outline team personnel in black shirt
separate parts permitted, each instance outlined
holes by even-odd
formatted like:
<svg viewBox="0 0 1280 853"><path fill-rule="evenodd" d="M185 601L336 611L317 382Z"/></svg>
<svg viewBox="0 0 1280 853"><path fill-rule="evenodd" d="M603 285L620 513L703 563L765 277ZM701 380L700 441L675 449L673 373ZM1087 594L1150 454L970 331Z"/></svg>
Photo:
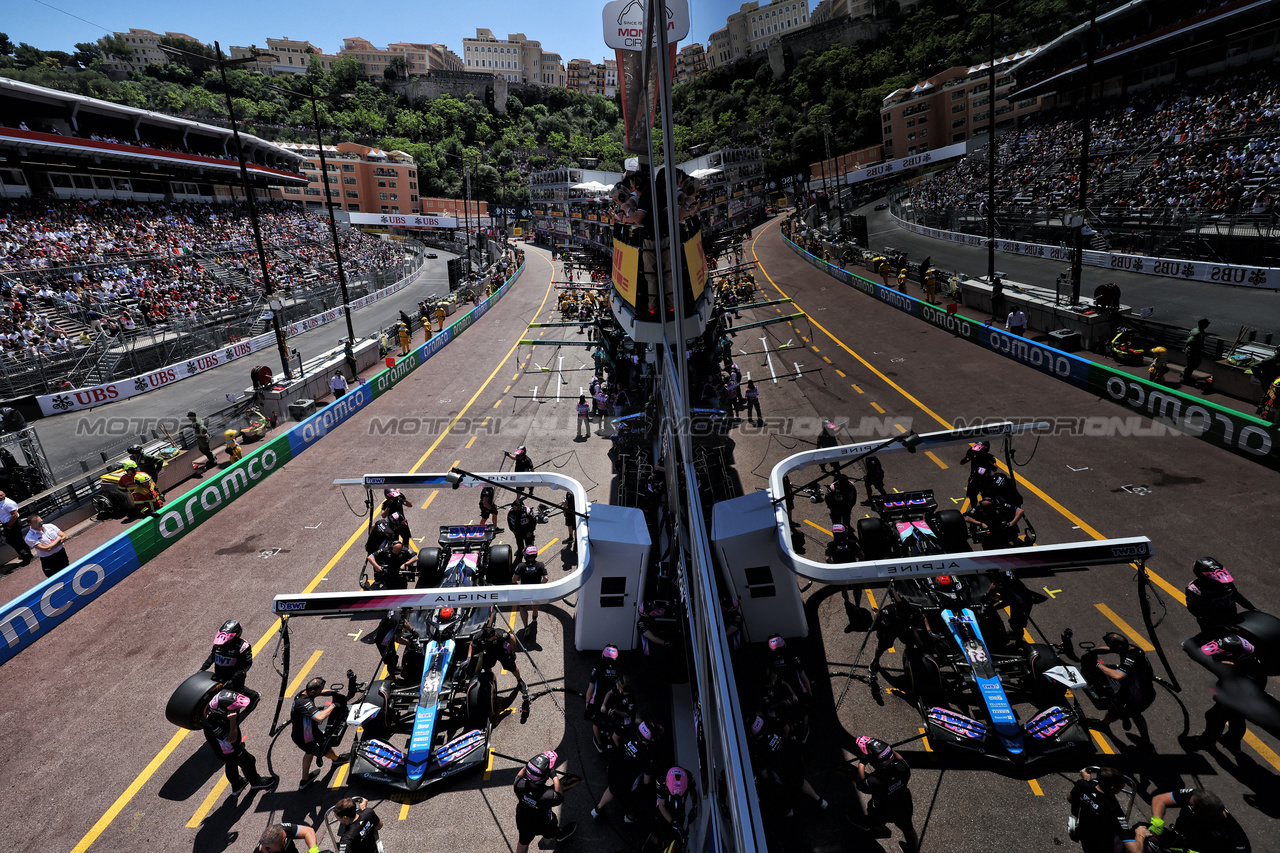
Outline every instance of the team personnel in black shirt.
<svg viewBox="0 0 1280 853"><path fill-rule="evenodd" d="M271 788L279 781L277 776L263 777L257 771L255 757L247 751L239 725L240 714L249 706L249 698L232 690L223 690L218 692L210 702L204 721L204 732L209 746L224 765L227 779L230 784L233 795L238 795L248 786L255 790Z"/></svg>
<svg viewBox="0 0 1280 853"><path fill-rule="evenodd" d="M879 825L890 823L897 825L904 835L903 853L915 853L919 846L919 840L913 826L913 802L909 786L910 768L906 761L886 743L875 738L863 736L857 739L858 778L855 784L858 790L870 796L867 812L868 819Z"/></svg>
<svg viewBox="0 0 1280 853"><path fill-rule="evenodd" d="M624 673L619 674L613 686L605 695L600 705L600 709L595 719L595 729L601 734L596 746L601 752L621 744L622 734L632 723L636 716L636 702L629 677Z"/></svg>
<svg viewBox="0 0 1280 853"><path fill-rule="evenodd" d="M832 524L840 524L846 527L851 526L851 512L857 501L856 488L848 475L841 471L835 474L833 482L828 484L825 495L824 500L829 512Z"/></svg>
<svg viewBox="0 0 1280 853"><path fill-rule="evenodd" d="M766 668L777 673L780 680L790 688L796 699L796 703L787 722L793 726L792 734L802 742L807 741L809 732L809 721L808 710L812 695L812 687L802 663L798 657L790 653L783 638L778 635L773 635L768 638L767 645L769 652L766 662Z"/></svg>
<svg viewBox="0 0 1280 853"><path fill-rule="evenodd" d="M298 853L298 848L294 841L300 839L308 853L319 853L316 833L312 828L302 824L280 823L269 826L254 849L254 853Z"/></svg>
<svg viewBox="0 0 1280 853"><path fill-rule="evenodd" d="M346 853L379 853L379 832L382 826L380 818L363 797L341 799L335 806L333 812L341 825L339 832L339 841Z"/></svg>
<svg viewBox="0 0 1280 853"><path fill-rule="evenodd" d="M255 702L259 697L259 693L246 687L245 680L253 662L252 647L242 636L242 625L236 620L232 619L225 622L216 634L210 654L201 667L201 672L213 666L214 676L224 682L225 686L247 696Z"/></svg>
<svg viewBox="0 0 1280 853"><path fill-rule="evenodd" d="M840 564L856 562L861 558L861 552L860 543L849 531L848 527L843 524L833 524L831 529L833 540L825 549L825 563L830 564ZM844 601L849 603L848 587L841 587L841 594Z"/></svg>
<svg viewBox="0 0 1280 853"><path fill-rule="evenodd" d="M518 554L523 554L527 548L533 545L537 526L537 519L526 507L522 498L517 498L515 502L511 505L507 515L508 528L516 540L516 550Z"/></svg>
<svg viewBox="0 0 1280 853"><path fill-rule="evenodd" d="M1126 853L1141 853L1141 847L1116 796L1124 787L1124 778L1114 767L1082 769L1067 798L1076 824L1072 837L1080 843L1083 853L1116 853L1118 846Z"/></svg>
<svg viewBox="0 0 1280 853"><path fill-rule="evenodd" d="M538 836L554 837L558 842L568 839L576 831L576 823L570 822L560 825L553 809L564 802L560 776L553 770L558 757L554 751L546 751L531 759L518 773L513 787L518 800L516 808L516 818L518 834L516 853L526 853L531 842Z"/></svg>
<svg viewBox="0 0 1280 853"><path fill-rule="evenodd" d="M758 714L749 724L749 746L752 763L758 783L772 782L781 796L778 807L785 810L786 817L793 816L795 795L802 792L817 803L821 809L826 810L829 804L819 796L804 776L802 757L798 741L790 735L786 723Z"/></svg>
<svg viewBox="0 0 1280 853"><path fill-rule="evenodd" d="M319 765L325 757L335 764L342 760L333 747L337 745L329 734L335 730L336 721L325 724L336 710L341 715L345 713L345 703L331 702L322 708L315 703L324 692L325 682L320 676L308 681L303 691L294 698L291 714L291 739L304 753L302 776L297 789L302 790L309 786L320 773ZM310 770L314 758L317 764L316 771Z"/></svg>
<svg viewBox="0 0 1280 853"><path fill-rule="evenodd" d="M389 545L385 545L375 553L367 557L367 564L372 570L374 583L382 583L385 589L407 589L407 579L404 575L412 573L417 565L418 555L400 541L392 541Z"/></svg>
<svg viewBox="0 0 1280 853"><path fill-rule="evenodd" d="M621 673L618 664L619 650L615 645L609 644L604 647L600 661L594 666L590 675L585 698L584 719L593 723L594 744L599 752L605 748L602 740L598 719L605 695L612 689Z"/></svg>
<svg viewBox="0 0 1280 853"><path fill-rule="evenodd" d="M547 583L549 578L545 564L538 560L538 549L534 546L530 545L524 549L523 561L515 567L512 578L512 583L522 585L533 585ZM536 623L540 605L536 604L528 606L522 604L517 607L524 628L528 630L529 624L528 611L532 609L532 621L536 627Z"/></svg>
<svg viewBox="0 0 1280 853"><path fill-rule="evenodd" d="M664 782L659 785L655 805L657 818L653 823L650 837L646 841L643 850L664 850L678 839L683 838L688 817L688 805L691 775L684 767L674 766L667 772Z"/></svg>
<svg viewBox="0 0 1280 853"><path fill-rule="evenodd" d="M1190 853L1250 853L1251 845L1243 830L1227 810L1219 797L1201 789L1184 788L1155 796L1152 801L1152 817L1149 827L1138 827L1136 831L1137 840L1146 844L1153 851ZM1179 816L1171 828L1166 824L1165 815L1168 808L1180 808Z"/></svg>
<svg viewBox="0 0 1280 853"><path fill-rule="evenodd" d="M596 807L591 810L592 817L597 820L607 803L617 799L624 810L624 823L633 823L638 819L636 813L642 804L642 798L648 795L655 773L655 746L665 732L659 724L641 721L631 725L623 732L620 745L608 768L608 785Z"/></svg>
<svg viewBox="0 0 1280 853"><path fill-rule="evenodd" d="M1201 557L1193 566L1195 578L1185 589L1187 610L1195 617L1202 632L1217 632L1233 623L1237 615L1237 604L1249 610L1255 609L1254 605L1235 588L1233 576L1216 560L1210 557Z"/></svg>
<svg viewBox="0 0 1280 853"><path fill-rule="evenodd" d="M1100 722L1103 727L1120 719L1128 729L1128 720L1133 721L1145 746L1151 747L1148 727L1142 713L1155 699L1154 674L1148 656L1117 632L1108 632L1103 638L1107 651L1119 655L1119 661L1112 667L1097 660L1099 650L1091 650L1082 657L1082 673L1092 685L1107 687L1105 680L1110 680L1110 707Z"/></svg>

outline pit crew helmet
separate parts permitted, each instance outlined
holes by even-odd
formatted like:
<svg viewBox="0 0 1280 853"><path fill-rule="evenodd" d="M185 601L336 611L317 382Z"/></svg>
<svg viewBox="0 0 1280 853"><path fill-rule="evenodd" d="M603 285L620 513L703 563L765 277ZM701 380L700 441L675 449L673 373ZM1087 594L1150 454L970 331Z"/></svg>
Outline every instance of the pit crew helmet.
<svg viewBox="0 0 1280 853"><path fill-rule="evenodd" d="M527 546L523 552L524 558L527 563L532 563L536 561L538 554L538 549L534 546Z"/></svg>
<svg viewBox="0 0 1280 853"><path fill-rule="evenodd" d="M780 651L786 648L785 640L779 635L775 634L769 637L767 641L768 648L772 651Z"/></svg>
<svg viewBox="0 0 1280 853"><path fill-rule="evenodd" d="M1255 651L1253 644L1241 637L1233 634L1205 643L1200 650L1211 658L1229 661L1247 658L1253 655Z"/></svg>
<svg viewBox="0 0 1280 853"><path fill-rule="evenodd" d="M221 646L233 643L241 638L242 634L242 627L238 620L232 619L225 621L215 636L214 641L214 646Z"/></svg>
<svg viewBox="0 0 1280 853"><path fill-rule="evenodd" d="M990 442L986 441L981 441L970 444L970 448L975 453L985 453L989 451L990 447Z"/></svg>
<svg viewBox="0 0 1280 853"><path fill-rule="evenodd" d="M893 751L890 745L874 737L862 736L856 740L857 750L864 759L880 767L886 766L892 761Z"/></svg>
<svg viewBox="0 0 1280 853"><path fill-rule="evenodd" d="M658 723L646 722L641 721L638 726L638 730L640 734L646 741L655 742L661 738L665 732L664 727Z"/></svg>
<svg viewBox="0 0 1280 853"><path fill-rule="evenodd" d="M1233 576L1215 559L1211 557L1200 557L1193 566L1193 571L1198 579L1219 583L1229 583L1233 581Z"/></svg>
<svg viewBox="0 0 1280 853"><path fill-rule="evenodd" d="M137 470L137 463L132 460L125 460L121 466L122 470L130 471Z"/></svg>
<svg viewBox="0 0 1280 853"><path fill-rule="evenodd" d="M224 716L232 712L241 710L248 707L250 701L248 697L230 689L225 689L219 691L209 703L208 708L208 713Z"/></svg>
<svg viewBox="0 0 1280 853"><path fill-rule="evenodd" d="M666 775L666 786L669 792L675 796L682 796L688 791L690 782L688 771L679 766L671 767Z"/></svg>
<svg viewBox="0 0 1280 853"><path fill-rule="evenodd" d="M638 605L638 611L641 616L654 617L660 617L665 615L665 609L664 602L658 601L641 601Z"/></svg>
<svg viewBox="0 0 1280 853"><path fill-rule="evenodd" d="M617 646L612 644L607 644L602 650L602 658L608 660L617 660L619 656L619 651Z"/></svg>
<svg viewBox="0 0 1280 853"><path fill-rule="evenodd" d="M750 725L751 735L758 735L765 729L765 718L761 715L756 715Z"/></svg>
<svg viewBox="0 0 1280 853"><path fill-rule="evenodd" d="M398 498L402 497L402 493L397 489L392 488L384 489L384 497L388 499Z"/></svg>
<svg viewBox="0 0 1280 853"><path fill-rule="evenodd" d="M846 526L842 524L833 524L831 530L833 537L840 538L846 535L848 531Z"/></svg>
<svg viewBox="0 0 1280 853"><path fill-rule="evenodd" d="M555 751L547 750L534 757L526 764L525 771L526 778L534 782L542 782L550 776L558 759L558 755Z"/></svg>

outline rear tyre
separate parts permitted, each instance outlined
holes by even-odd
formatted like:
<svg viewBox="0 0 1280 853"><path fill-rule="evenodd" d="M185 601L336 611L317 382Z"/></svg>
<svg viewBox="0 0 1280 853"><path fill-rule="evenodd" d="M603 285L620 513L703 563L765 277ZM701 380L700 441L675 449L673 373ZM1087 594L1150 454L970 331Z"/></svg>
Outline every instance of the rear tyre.
<svg viewBox="0 0 1280 853"><path fill-rule="evenodd" d="M190 676L175 690L168 701L165 711L166 719L174 725L191 730L201 730L209 702L223 684L209 672L201 671Z"/></svg>
<svg viewBox="0 0 1280 853"><path fill-rule="evenodd" d="M885 559L891 556L886 532L882 521L877 518L864 518L857 521L857 535L864 553L869 560Z"/></svg>
<svg viewBox="0 0 1280 853"><path fill-rule="evenodd" d="M418 581L420 586L427 586L434 585L439 577L440 547L428 547L420 549L417 562L418 572Z"/></svg>
<svg viewBox="0 0 1280 853"><path fill-rule="evenodd" d="M369 687L364 701L371 704L377 705L379 709L376 715L363 724L365 737L381 737L389 733L393 725L390 695L393 685L389 680L377 680Z"/></svg>
<svg viewBox="0 0 1280 853"><path fill-rule="evenodd" d="M496 686L495 679L492 673L486 671L481 673L468 684L466 695L466 714L469 725L482 728L492 719L496 709Z"/></svg>
<svg viewBox="0 0 1280 853"><path fill-rule="evenodd" d="M959 511L952 509L938 511L935 517L937 521L939 538L945 553L952 553L965 552L970 550L967 539L967 530L963 515Z"/></svg>
<svg viewBox="0 0 1280 853"><path fill-rule="evenodd" d="M493 545L489 552L486 580L490 585L510 585L512 574L512 553L510 545Z"/></svg>

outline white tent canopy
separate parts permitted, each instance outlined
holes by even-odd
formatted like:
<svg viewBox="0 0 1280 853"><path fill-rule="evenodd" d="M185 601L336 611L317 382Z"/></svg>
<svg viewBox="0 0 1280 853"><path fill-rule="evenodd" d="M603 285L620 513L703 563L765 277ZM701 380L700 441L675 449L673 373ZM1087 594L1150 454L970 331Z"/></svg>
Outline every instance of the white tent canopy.
<svg viewBox="0 0 1280 853"><path fill-rule="evenodd" d="M590 192L602 192L610 189L611 185L601 183L594 181L591 181L572 186L572 189Z"/></svg>
<svg viewBox="0 0 1280 853"><path fill-rule="evenodd" d="M700 168L689 173L690 177L700 180L715 175L722 174L723 170L716 168Z"/></svg>

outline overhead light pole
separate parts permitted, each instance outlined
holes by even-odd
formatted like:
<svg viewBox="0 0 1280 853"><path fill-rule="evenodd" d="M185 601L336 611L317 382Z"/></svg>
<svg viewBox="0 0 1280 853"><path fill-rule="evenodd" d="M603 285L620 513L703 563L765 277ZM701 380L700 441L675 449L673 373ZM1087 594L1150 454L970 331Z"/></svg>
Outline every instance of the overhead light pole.
<svg viewBox="0 0 1280 853"><path fill-rule="evenodd" d="M336 218L330 189L329 180L316 98L313 85L307 93L299 92L267 84L267 88L289 95L299 95L309 100L315 126L320 165L324 188L325 204L328 211L329 224L336 263L349 340L354 344L356 337L354 333L349 302L348 287L344 269L336 227Z"/></svg>
<svg viewBox="0 0 1280 853"><path fill-rule="evenodd" d="M160 49L167 53L206 64L213 64L218 68L226 97L228 111L239 167L242 185L248 207L251 225L255 241L265 293L268 298L274 294L257 214L254 192L249 180L245 158L238 130L231 93L227 79L226 68L260 61L277 59L276 55L263 53L234 59L224 57L216 40L214 46L216 55L214 59L161 44ZM272 310L272 322L285 379L293 379L284 335L280 325L280 311Z"/></svg>

